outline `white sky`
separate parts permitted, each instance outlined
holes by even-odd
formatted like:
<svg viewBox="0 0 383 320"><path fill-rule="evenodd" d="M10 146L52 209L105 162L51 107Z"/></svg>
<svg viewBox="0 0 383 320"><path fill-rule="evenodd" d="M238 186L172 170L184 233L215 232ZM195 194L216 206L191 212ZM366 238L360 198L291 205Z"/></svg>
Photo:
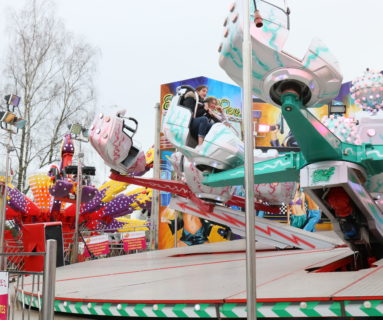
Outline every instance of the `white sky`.
<svg viewBox="0 0 383 320"><path fill-rule="evenodd" d="M223 31L222 24L228 12L228 8L231 0L56 0L59 17L63 19L68 29L100 49L101 53L97 78L98 106L106 113L111 106L118 105L113 110L126 108L129 116L134 117L139 121L139 129L136 138L146 150L152 145L154 140L154 104L160 100L160 84L198 76L204 76L223 81L233 83L219 67L217 50ZM346 82L360 75L366 67L383 69L383 43L381 35L383 31L383 1L375 0L354 1L340 0L287 0L291 13L291 32L285 50L301 58L314 35L322 40L338 60ZM0 31L4 30L4 15L6 6L19 6L23 0L0 0ZM5 42L0 41L0 59L4 54Z"/></svg>

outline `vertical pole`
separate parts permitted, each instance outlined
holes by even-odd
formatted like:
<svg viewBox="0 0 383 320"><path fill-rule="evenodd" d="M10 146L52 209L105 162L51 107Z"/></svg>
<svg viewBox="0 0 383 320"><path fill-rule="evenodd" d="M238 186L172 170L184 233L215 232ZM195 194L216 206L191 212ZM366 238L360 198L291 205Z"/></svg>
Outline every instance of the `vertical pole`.
<svg viewBox="0 0 383 320"><path fill-rule="evenodd" d="M178 213L179 212L175 211L175 215L174 228L174 248L178 247L177 246L178 238L177 240L178 226Z"/></svg>
<svg viewBox="0 0 383 320"><path fill-rule="evenodd" d="M151 249L154 250L158 249L158 239L159 217L159 194L160 194L158 190L153 189L152 198L151 218L151 222L150 243ZM160 179L160 141L161 119L160 104L156 102L155 109L155 134L154 153L153 176L154 179Z"/></svg>
<svg viewBox="0 0 383 320"><path fill-rule="evenodd" d="M75 229L73 245L72 256L71 263L77 263L78 261L78 257L79 235L79 219L81 203L82 187L82 159L84 155L81 151L81 142L79 142L78 164L77 167L77 180L76 201L75 226Z"/></svg>
<svg viewBox="0 0 383 320"><path fill-rule="evenodd" d="M6 147L6 154L5 175L4 188L2 196L1 210L0 219L0 254L4 253L4 235L5 231L6 209L8 189L9 188L7 188L9 176L10 159L11 145L11 140L12 130L8 129L8 141ZM4 255L0 255L0 270L6 270L6 266L5 264L6 258Z"/></svg>
<svg viewBox="0 0 383 320"><path fill-rule="evenodd" d="M54 319L54 304L55 292L56 270L57 248L57 244L56 240L51 239L46 241L46 253L44 263L43 289L43 293L42 316L42 320L50 320Z"/></svg>
<svg viewBox="0 0 383 320"><path fill-rule="evenodd" d="M246 280L247 302L247 319L256 319L256 276L255 253L255 230L254 225L255 221L254 216L254 161L253 148L252 95L252 50L250 32L250 9L249 0L243 0L243 41L242 45L243 59L243 106L244 110L243 115L245 153L245 180L246 202Z"/></svg>

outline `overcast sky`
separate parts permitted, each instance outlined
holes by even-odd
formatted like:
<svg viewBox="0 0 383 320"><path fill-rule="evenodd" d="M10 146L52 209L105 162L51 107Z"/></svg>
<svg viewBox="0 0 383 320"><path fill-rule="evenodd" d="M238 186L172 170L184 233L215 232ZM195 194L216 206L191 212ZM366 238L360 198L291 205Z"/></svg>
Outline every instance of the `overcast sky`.
<svg viewBox="0 0 383 320"><path fill-rule="evenodd" d="M230 0L56 0L59 17L63 19L68 29L100 49L101 55L99 60L97 80L98 104L105 112L112 106L117 105L119 109L127 108L129 116L135 117L139 122L139 130L136 136L145 150L154 142L154 104L159 101L160 84L198 76L204 76L227 82L233 83L219 67L217 50L223 31L222 24L228 12ZM291 0L287 2L291 10L291 30L286 50L298 57L302 57L311 40L315 36L321 39L339 61L345 80L350 80L362 74L366 67L383 69L383 44L381 35L383 31L383 1L375 0L354 1L340 0ZM23 0L0 0L0 9L4 15L6 6L16 6L22 4ZM0 20L1 31L5 29L3 16ZM4 42L0 46L0 56L4 55Z"/></svg>

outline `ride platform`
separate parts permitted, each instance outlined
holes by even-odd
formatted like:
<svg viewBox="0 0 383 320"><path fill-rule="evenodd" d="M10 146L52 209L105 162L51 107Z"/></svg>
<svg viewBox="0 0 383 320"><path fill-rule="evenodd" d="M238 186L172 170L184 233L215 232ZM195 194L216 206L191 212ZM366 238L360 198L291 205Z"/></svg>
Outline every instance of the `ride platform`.
<svg viewBox="0 0 383 320"><path fill-rule="evenodd" d="M242 240L232 241L134 254L79 263L58 268L56 279L55 311L71 314L126 317L213 318L246 318L246 271L245 242ZM347 262L352 262L353 253L347 246L330 249L300 250L275 250L260 244L257 246L256 267L257 291L257 317L263 318L280 317L329 317L333 318L379 316L383 316L383 288L380 283L383 276L383 260L377 261L372 268L355 271L339 272L334 271L346 266ZM24 294L25 303L37 306L40 298L28 291L28 284L26 284Z"/></svg>

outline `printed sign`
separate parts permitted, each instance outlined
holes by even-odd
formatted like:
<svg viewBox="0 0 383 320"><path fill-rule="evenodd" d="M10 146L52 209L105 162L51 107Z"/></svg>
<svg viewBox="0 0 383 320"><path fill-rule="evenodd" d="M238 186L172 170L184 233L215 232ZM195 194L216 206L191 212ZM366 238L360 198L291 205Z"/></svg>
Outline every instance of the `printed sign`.
<svg viewBox="0 0 383 320"><path fill-rule="evenodd" d="M85 247L84 243L80 243L80 252L83 252L84 257L89 257L90 255L89 251L95 256L105 255L109 253L110 251L109 246L108 235L98 235L100 236L96 236L88 237L84 238L86 245Z"/></svg>
<svg viewBox="0 0 383 320"><path fill-rule="evenodd" d="M128 232L123 235L123 247L125 252L128 252L134 250L138 250L145 249L146 247L146 242L145 231L136 231L132 232Z"/></svg>
<svg viewBox="0 0 383 320"><path fill-rule="evenodd" d="M0 272L0 320L7 320L8 302L8 294L9 290L8 285L8 272Z"/></svg>

